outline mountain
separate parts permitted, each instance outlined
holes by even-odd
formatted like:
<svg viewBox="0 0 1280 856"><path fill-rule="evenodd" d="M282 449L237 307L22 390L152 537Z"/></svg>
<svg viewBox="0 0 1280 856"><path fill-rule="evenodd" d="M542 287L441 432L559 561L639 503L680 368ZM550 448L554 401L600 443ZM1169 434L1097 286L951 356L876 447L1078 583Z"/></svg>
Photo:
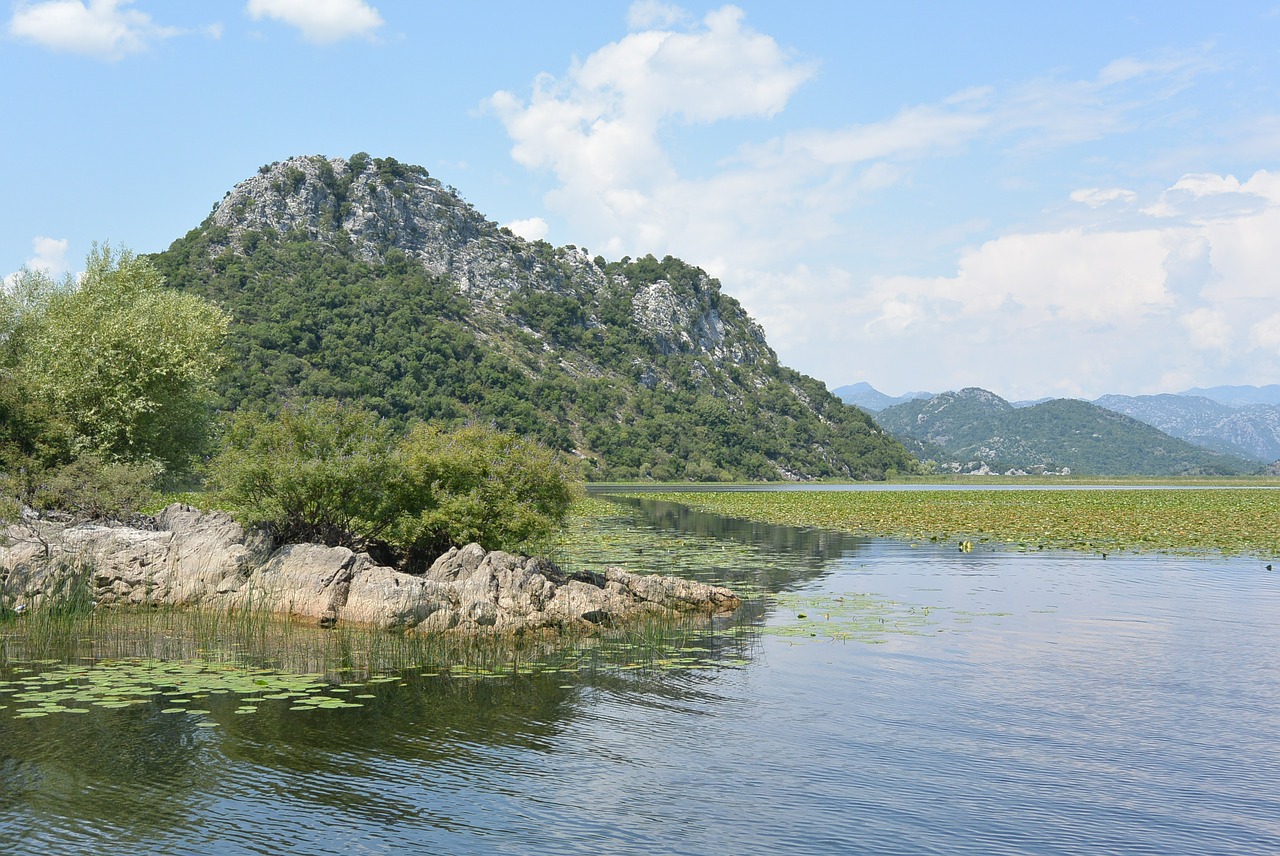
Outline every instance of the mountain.
<svg viewBox="0 0 1280 856"><path fill-rule="evenodd" d="M993 393L977 388L941 393L928 400L898 404L878 413L878 422L921 457L936 461L943 471L972 472L1075 473L1101 475L1140 474L1144 475L1231 474L1256 471L1257 466L1235 457L1213 453L1163 433L1142 422L1082 400L1058 399L1018 408Z"/></svg>
<svg viewBox="0 0 1280 856"><path fill-rule="evenodd" d="M859 382L854 384L843 386L833 390L834 394L847 404L853 405L870 412L878 412L893 405L918 399L926 399L932 397L933 393L923 392L909 392L897 397L890 396L879 391L866 382Z"/></svg>
<svg viewBox="0 0 1280 856"><path fill-rule="evenodd" d="M1180 395L1205 397L1228 406L1238 408L1254 404L1280 405L1280 384L1272 384L1261 387L1247 385L1239 386L1220 386L1208 388L1194 388L1184 391Z"/></svg>
<svg viewBox="0 0 1280 856"><path fill-rule="evenodd" d="M1095 400L1095 404L1126 415L1151 425L1171 435L1205 448L1262 462L1271 462L1280 459L1280 406L1256 403L1240 407L1231 405L1203 396L1195 396L1183 393L1139 396L1107 395Z"/></svg>
<svg viewBox="0 0 1280 856"><path fill-rule="evenodd" d="M153 259L172 287L209 297L231 313L233 364L219 387L219 407L270 406L289 396L318 396L353 401L399 424L418 419L454 423L478 419L529 435L580 457L587 478L728 479L878 478L913 465L908 452L857 409L846 407L819 382L779 364L759 325L703 271L672 257L608 260L576 247L526 241L487 219L421 168L360 153L349 158L299 157L267 165L228 192L206 220Z"/></svg>

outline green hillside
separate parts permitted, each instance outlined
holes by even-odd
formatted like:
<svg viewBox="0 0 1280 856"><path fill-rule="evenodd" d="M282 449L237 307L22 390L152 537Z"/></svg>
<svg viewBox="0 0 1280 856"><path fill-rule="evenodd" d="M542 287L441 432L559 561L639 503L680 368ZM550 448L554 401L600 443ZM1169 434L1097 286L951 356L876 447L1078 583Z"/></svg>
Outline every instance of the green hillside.
<svg viewBox="0 0 1280 856"><path fill-rule="evenodd" d="M1061 398L1018 409L986 390L972 388L940 394L929 400L907 402L884 409L876 417L881 426L902 440L922 458L936 462L940 470L956 472L1064 472L1100 475L1230 475L1252 472L1256 466L1239 458L1215 453L1172 437L1147 424L1084 401Z"/></svg>
<svg viewBox="0 0 1280 856"><path fill-rule="evenodd" d="M487 220L419 168L357 154L348 160L310 157L269 165L231 191L205 222L154 258L170 286L210 298L232 314L232 367L220 380L221 409L298 397L327 397L359 402L391 420L482 421L532 436L581 458L588 479L690 479L877 478L913 465L906 450L857 409L845 406L819 382L780 365L757 324L702 270L670 257L607 262L580 249L525 241Z"/></svg>

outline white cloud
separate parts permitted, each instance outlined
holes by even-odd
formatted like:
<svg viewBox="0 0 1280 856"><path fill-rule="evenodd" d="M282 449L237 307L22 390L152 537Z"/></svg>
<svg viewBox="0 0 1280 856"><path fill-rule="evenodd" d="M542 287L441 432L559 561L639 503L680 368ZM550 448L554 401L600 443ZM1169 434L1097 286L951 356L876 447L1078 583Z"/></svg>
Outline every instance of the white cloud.
<svg viewBox="0 0 1280 856"><path fill-rule="evenodd" d="M86 55L108 60L118 60L129 54L147 50L153 43L183 33L180 29L156 24L148 14L129 8L133 0L90 0L87 4L78 0L46 0L46 2L22 3L17 6L9 23L9 31L12 36L56 50Z"/></svg>
<svg viewBox="0 0 1280 856"><path fill-rule="evenodd" d="M1250 331L1250 342L1252 346L1280 354L1280 314L1274 314L1269 317L1253 325Z"/></svg>
<svg viewBox="0 0 1280 856"><path fill-rule="evenodd" d="M542 217L535 217L524 219L516 220L506 224L506 228L528 241L532 241L545 239L549 230L547 222Z"/></svg>
<svg viewBox="0 0 1280 856"><path fill-rule="evenodd" d="M32 239L33 256L27 259L24 265L25 269L42 271L55 278L60 277L71 269L66 257L70 242L66 239L57 239L44 236L38 236ZM19 272L13 272L3 277L3 285L11 286L19 276Z"/></svg>
<svg viewBox="0 0 1280 856"><path fill-rule="evenodd" d="M1132 191L1119 188L1084 188L1072 192L1069 197L1071 201L1081 203L1091 208L1099 208L1115 202L1119 202L1127 205L1133 202L1137 195Z"/></svg>
<svg viewBox="0 0 1280 856"><path fill-rule="evenodd" d="M516 163L555 176L545 202L573 226L575 238L612 256L674 253L709 270L765 325L771 342L790 363L839 382L870 378L898 388L947 388L938 383L986 385L1019 397L1135 390L1133 379L1200 378L1207 367L1236 366L1252 345L1234 331L1249 331L1277 287L1266 272L1280 270L1280 174L1258 173L1245 182L1209 174L1170 179L1163 193L1101 184L1069 192L1078 209L1043 211L1041 224L1062 213L1071 226L1029 224L992 233L986 212L960 216L983 221L978 242L949 256L944 249L975 235L957 233L958 224L895 219L896 231L878 222L871 204L900 197L924 200L984 156L1003 165L1169 119L1163 104L1208 66L1201 55L1118 59L1087 80L1044 79L1002 88L970 87L932 103L907 105L877 120L804 128L743 141L698 162L687 158L676 128L731 119L768 120L816 70L746 24L741 10L727 6L696 22L674 6L652 2L632 5L629 34L575 62L561 75L540 74L527 97L497 91L486 105L506 126ZM1035 170L992 172L988 187L1016 187L1024 195L1043 187Z"/></svg>
<svg viewBox="0 0 1280 856"><path fill-rule="evenodd" d="M1193 175L1176 180L1162 195L1178 191L1188 194L1176 220L1152 218L1145 227L1122 230L1104 223L1049 232L1006 234L959 254L952 276L885 276L874 279L859 299L810 304L830 328L852 327L889 362L927 355L944 377L952 364L965 367L971 376L954 382L981 382L1028 398L1068 390L1043 388L1046 366L1066 366L1075 385L1094 394L1120 390L1135 373L1149 378L1152 392L1184 388L1216 369L1242 382L1251 375L1259 383L1275 363L1257 363L1258 351L1280 356L1280 283L1274 272L1280 269L1280 198L1261 207L1222 205L1224 195L1268 200L1277 178L1264 170L1242 184L1229 176ZM919 378L904 377L897 384L920 385ZM1212 216L1195 209L1197 200Z"/></svg>
<svg viewBox="0 0 1280 856"><path fill-rule="evenodd" d="M689 19L688 13L676 5L655 0L639 0L632 4L628 11L628 25L631 30L639 30L655 27L667 28L677 24L687 23Z"/></svg>
<svg viewBox="0 0 1280 856"><path fill-rule="evenodd" d="M688 32L653 30L638 31L600 49L572 67L564 79L541 75L527 104L510 92L498 91L488 102L514 139L513 157L524 166L552 169L566 184L586 184L594 190L631 188L673 176L657 135L667 121L706 123L729 118L768 117L782 109L796 88L813 73L813 65L792 62L773 39L742 25L743 12L729 5L706 15L700 27Z"/></svg>
<svg viewBox="0 0 1280 856"><path fill-rule="evenodd" d="M1229 349L1234 338L1232 328L1224 313L1219 310L1202 307L1182 316L1179 321L1186 328L1191 346L1199 349L1225 351Z"/></svg>
<svg viewBox="0 0 1280 856"><path fill-rule="evenodd" d="M69 271L70 267L66 257L69 249L69 239L57 239L44 236L37 236L32 241L34 255L26 261L26 267L35 270L42 270L54 277L60 276Z"/></svg>
<svg viewBox="0 0 1280 856"><path fill-rule="evenodd" d="M352 37L372 38L375 31L385 23L378 10L362 0L249 0L245 10L255 20L269 17L297 28L305 40L317 44L328 44Z"/></svg>

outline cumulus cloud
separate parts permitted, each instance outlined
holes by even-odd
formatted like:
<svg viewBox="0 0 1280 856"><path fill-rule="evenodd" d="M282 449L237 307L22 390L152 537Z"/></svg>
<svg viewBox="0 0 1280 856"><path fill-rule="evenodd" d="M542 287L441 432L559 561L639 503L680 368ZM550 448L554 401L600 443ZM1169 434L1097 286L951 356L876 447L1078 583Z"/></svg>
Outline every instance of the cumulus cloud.
<svg viewBox="0 0 1280 856"><path fill-rule="evenodd" d="M742 11L729 5L698 19L665 2L633 4L628 35L572 63L563 74L540 74L526 96L500 90L486 102L511 136L513 160L555 179L544 201L571 224L576 239L611 256L674 253L717 275L765 326L772 344L793 364L831 380L879 379L904 389L944 383L987 385L1023 397L1135 390L1119 378L1197 378L1210 366L1243 365L1241 355L1269 343L1263 297L1276 291L1266 272L1280 269L1280 176L1261 171L1245 181L1209 174L1171 176L1163 192L1101 184L1073 190L1065 227L1043 211L1039 223L993 231L986 221L975 244L952 252L960 223L916 227L904 218L891 233L870 207L901 193L925 197L922 181L946 182L948 160L959 175L981 155L1025 158L1127 131L1147 121L1168 121L1163 104L1208 67L1201 55L1117 59L1086 80L1047 78L1009 87L969 87L933 103L909 104L872 121L847 122L835 114L831 125L753 137L748 134L711 158L689 159L679 129L737 118L758 132L815 73L816 67L749 26ZM1034 178L996 174L988 185L1034 189ZM899 257L886 262L885 242L900 244ZM873 355L874 366L859 366L858 355ZM914 258L927 245L928 262Z"/></svg>
<svg viewBox="0 0 1280 856"><path fill-rule="evenodd" d="M945 338L951 353L963 353L962 365L981 365L1024 395L1043 395L1033 386L1047 361L1058 359L1075 365L1077 382L1100 393L1135 364L1149 365L1149 378L1192 378L1208 367L1258 372L1255 351L1280 355L1280 316L1273 312L1278 291L1274 271L1280 270L1280 248L1274 238L1280 228L1280 199L1268 200L1276 177L1263 170L1241 184L1230 176L1184 175L1163 192L1196 191L1209 216L1185 199L1176 220L1152 216L1145 228L1118 229L1101 222L1087 228L1003 235L959 255L953 276L887 276L876 278L863 297L841 309L844 324L856 323L867 340L891 348L905 341L937 353L931 339ZM1263 200L1263 206L1220 206L1222 196ZM1041 356L1026 360L1010 357L1028 351L1029 342ZM1073 343L1074 351L1058 353L1065 342Z"/></svg>
<svg viewBox="0 0 1280 856"><path fill-rule="evenodd" d="M1130 204L1136 199L1137 195L1132 191L1119 188L1084 188L1072 192L1069 197L1071 201L1080 203L1092 208L1100 208L1115 202Z"/></svg>
<svg viewBox="0 0 1280 856"><path fill-rule="evenodd" d="M1182 316L1179 321L1187 329L1190 345L1199 349L1225 351L1229 349L1234 337L1232 328L1224 313L1220 310L1201 307Z"/></svg>
<svg viewBox="0 0 1280 856"><path fill-rule="evenodd" d="M270 18L298 28L304 40L317 44L328 44L352 37L370 38L385 23L378 10L362 0L249 0L245 10L255 20Z"/></svg>
<svg viewBox="0 0 1280 856"><path fill-rule="evenodd" d="M1254 347L1264 349L1280 355L1280 314L1273 314L1267 318L1254 324L1250 330L1250 344Z"/></svg>
<svg viewBox="0 0 1280 856"><path fill-rule="evenodd" d="M532 241L545 239L549 230L547 222L541 216L513 221L504 225L517 235L527 240Z"/></svg>
<svg viewBox="0 0 1280 856"><path fill-rule="evenodd" d="M22 3L17 6L9 23L9 31L12 36L59 51L80 54L113 61L132 53L144 52L154 43L182 33L182 29L156 24L148 14L131 8L132 0L90 0L87 4L81 0L46 0L46 2Z"/></svg>
<svg viewBox="0 0 1280 856"><path fill-rule="evenodd" d="M632 4L628 12L628 25L631 30L640 30L656 27L666 28L678 24L687 23L690 17L688 13L678 6L658 0L640 0Z"/></svg>
<svg viewBox="0 0 1280 856"><path fill-rule="evenodd" d="M55 278L62 276L71 269L67 257L70 242L66 239L59 239L42 236L36 236L32 241L33 254L24 264L25 269L42 271ZM19 275L17 271L3 277L3 283L7 286L11 285Z"/></svg>
<svg viewBox="0 0 1280 856"><path fill-rule="evenodd" d="M59 239L42 236L36 236L32 242L34 255L26 261L26 267L33 270L43 270L51 276L57 277L69 271L70 267L67 258L69 243L68 239Z"/></svg>

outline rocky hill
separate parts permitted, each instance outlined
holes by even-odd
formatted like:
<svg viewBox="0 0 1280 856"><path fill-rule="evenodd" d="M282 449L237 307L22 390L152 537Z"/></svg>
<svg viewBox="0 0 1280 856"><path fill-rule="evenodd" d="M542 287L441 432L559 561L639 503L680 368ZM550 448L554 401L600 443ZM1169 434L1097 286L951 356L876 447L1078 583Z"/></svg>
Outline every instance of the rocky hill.
<svg viewBox="0 0 1280 856"><path fill-rule="evenodd" d="M1136 420L1085 401L1060 399L1018 408L993 393L976 387L888 407L878 414L878 422L924 459L935 461L941 471L963 472L1070 473L1104 475L1140 474L1145 475L1238 474L1258 469L1248 461L1198 448Z"/></svg>
<svg viewBox="0 0 1280 856"><path fill-rule="evenodd" d="M485 420L578 455L589 478L722 479L876 478L912 466L909 454L862 413L844 405L819 382L780 365L757 323L703 271L672 257L608 260L581 249L526 241L487 219L422 168L360 154L348 158L298 157L268 165L230 191L205 221L154 259L172 286L211 298L233 314L234 365L222 381L220 407L269 406L287 396L321 396L357 401L390 419Z"/></svg>

